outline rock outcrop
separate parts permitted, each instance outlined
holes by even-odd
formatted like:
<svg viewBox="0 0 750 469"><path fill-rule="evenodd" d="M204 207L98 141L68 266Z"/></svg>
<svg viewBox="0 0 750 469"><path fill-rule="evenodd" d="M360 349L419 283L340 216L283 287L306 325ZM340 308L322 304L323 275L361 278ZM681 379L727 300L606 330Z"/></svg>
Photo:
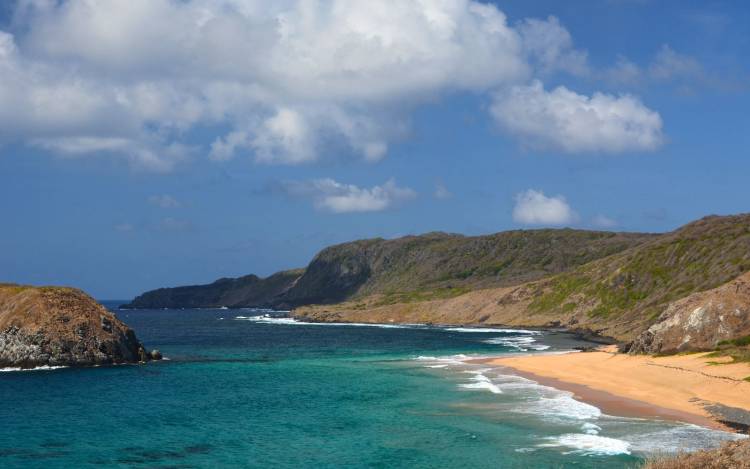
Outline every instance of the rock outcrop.
<svg viewBox="0 0 750 469"><path fill-rule="evenodd" d="M126 309L198 308L212 308L227 307L231 308L252 307L271 307L283 303L282 299L285 293L293 286L303 273L304 269L298 269L279 272L266 278L261 278L255 275L249 275L237 278L222 278L210 284L175 287L171 288L162 288L146 292L136 298L131 302L120 307Z"/></svg>
<svg viewBox="0 0 750 469"><path fill-rule="evenodd" d="M723 341L735 340L742 337L750 336L750 273L746 273L732 281L714 289L693 294L670 304L661 315L656 323L637 337L630 349L631 353L674 353L688 351L700 351L713 350Z"/></svg>
<svg viewBox="0 0 750 469"><path fill-rule="evenodd" d="M109 364L142 362L157 358L160 354L148 353L136 337L134 332L105 308L80 290L61 287L34 287L0 283L0 368L9 367L31 368L42 366L88 366Z"/></svg>

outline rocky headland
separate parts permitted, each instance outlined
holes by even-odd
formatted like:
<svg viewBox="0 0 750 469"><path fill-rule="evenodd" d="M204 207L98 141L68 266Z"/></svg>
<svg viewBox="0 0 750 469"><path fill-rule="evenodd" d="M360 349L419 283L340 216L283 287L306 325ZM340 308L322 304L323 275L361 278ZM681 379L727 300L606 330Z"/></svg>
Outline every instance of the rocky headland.
<svg viewBox="0 0 750 469"><path fill-rule="evenodd" d="M11 284L0 284L0 367L29 368L44 366L68 366L75 367L142 362L162 358L158 351L148 352L136 337L135 332L92 298L78 289L62 287L35 287Z"/></svg>

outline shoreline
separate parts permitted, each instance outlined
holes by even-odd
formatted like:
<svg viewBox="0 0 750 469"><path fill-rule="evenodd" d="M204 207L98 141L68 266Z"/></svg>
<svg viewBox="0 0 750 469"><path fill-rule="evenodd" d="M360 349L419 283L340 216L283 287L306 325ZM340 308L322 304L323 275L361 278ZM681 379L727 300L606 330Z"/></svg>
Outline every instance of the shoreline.
<svg viewBox="0 0 750 469"><path fill-rule="evenodd" d="M744 380L750 373L748 364L731 364L709 365L705 353L664 357L632 356L617 353L605 349L594 352L572 352L561 354L532 354L515 357L487 358L472 361L506 368L520 376L554 388L573 393L575 398L598 407L606 414L628 417L671 420L734 433L747 433L745 417L750 419L750 383ZM724 410L742 414L739 422L728 419Z"/></svg>

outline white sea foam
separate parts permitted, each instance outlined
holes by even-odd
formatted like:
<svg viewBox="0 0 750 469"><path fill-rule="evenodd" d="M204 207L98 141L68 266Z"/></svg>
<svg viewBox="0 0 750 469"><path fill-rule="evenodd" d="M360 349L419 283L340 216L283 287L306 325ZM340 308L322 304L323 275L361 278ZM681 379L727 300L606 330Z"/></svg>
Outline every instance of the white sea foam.
<svg viewBox="0 0 750 469"><path fill-rule="evenodd" d="M58 369L67 368L67 366L54 366L42 365L42 366L31 368L10 367L4 368L0 368L0 372L4 372L35 371L43 371L54 370Z"/></svg>
<svg viewBox="0 0 750 469"><path fill-rule="evenodd" d="M491 392L494 394L502 394L502 391L499 386L495 384L492 380L477 370L471 378L468 378L473 382L469 383L460 384L459 387L465 389L486 390Z"/></svg>
<svg viewBox="0 0 750 469"><path fill-rule="evenodd" d="M589 455L595 454L600 455L607 455L630 454L631 446L628 442L623 440L590 434L565 434L555 437L546 438L547 443L542 443L536 446L543 447L564 447L572 449L571 452Z"/></svg>
<svg viewBox="0 0 750 469"><path fill-rule="evenodd" d="M640 453L673 452L680 450L690 452L702 449L719 446L722 442L747 438L746 435L715 430L691 424L683 424L681 425L659 430L642 433L635 433L627 437L633 450Z"/></svg>
<svg viewBox="0 0 750 469"><path fill-rule="evenodd" d="M479 333L497 333L522 334L537 335L542 333L539 331L535 331L519 329L497 328L490 328L468 327L447 327L442 330L454 332Z"/></svg>
<svg viewBox="0 0 750 469"><path fill-rule="evenodd" d="M596 419L602 415L601 410L597 407L574 399L571 394L561 391L557 391L561 394L551 397L541 397L528 409L537 414L546 415L581 420Z"/></svg>
<svg viewBox="0 0 750 469"><path fill-rule="evenodd" d="M457 354L457 355L441 357L429 356L419 356L414 359L421 362L426 362L425 367L432 368L445 368L449 366L461 366L465 365L465 361L469 356L462 354Z"/></svg>
<svg viewBox="0 0 750 469"><path fill-rule="evenodd" d="M494 337L482 341L483 343L508 346L523 351L533 350L540 351L550 349L550 346L536 343L536 339L530 336L510 337L505 336L503 337Z"/></svg>
<svg viewBox="0 0 750 469"><path fill-rule="evenodd" d="M602 429L601 427L593 423L589 422L585 422L582 426L582 429L584 433L593 435L597 435Z"/></svg>
<svg viewBox="0 0 750 469"><path fill-rule="evenodd" d="M420 328L425 326L420 324L391 324L369 323L354 323L332 322L310 322L302 321L289 317L274 317L267 314L254 316L236 316L234 320L242 320L270 324L298 325L313 326L343 326L368 327L403 329Z"/></svg>
<svg viewBox="0 0 750 469"><path fill-rule="evenodd" d="M496 385L491 382L480 381L480 382L461 384L460 383L459 387L464 389L481 390L486 390L494 394L502 394L502 390Z"/></svg>

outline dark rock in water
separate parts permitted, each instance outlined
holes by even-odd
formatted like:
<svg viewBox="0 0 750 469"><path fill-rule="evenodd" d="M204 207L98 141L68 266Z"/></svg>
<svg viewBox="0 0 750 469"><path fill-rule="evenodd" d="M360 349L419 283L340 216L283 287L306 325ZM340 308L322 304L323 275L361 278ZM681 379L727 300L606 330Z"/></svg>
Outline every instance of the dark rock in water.
<svg viewBox="0 0 750 469"><path fill-rule="evenodd" d="M61 287L34 287L0 283L0 367L11 367L30 368L41 366L86 366L147 361L151 358L132 330L101 305L80 290Z"/></svg>
<svg viewBox="0 0 750 469"><path fill-rule="evenodd" d="M659 318L657 323L637 337L630 349L630 353L669 353L713 350L723 341L729 341L750 336L750 273L747 273L715 289L693 294L670 304Z"/></svg>
<svg viewBox="0 0 750 469"><path fill-rule="evenodd" d="M160 351L155 349L150 352L149 356L151 360L161 360L163 357Z"/></svg>

